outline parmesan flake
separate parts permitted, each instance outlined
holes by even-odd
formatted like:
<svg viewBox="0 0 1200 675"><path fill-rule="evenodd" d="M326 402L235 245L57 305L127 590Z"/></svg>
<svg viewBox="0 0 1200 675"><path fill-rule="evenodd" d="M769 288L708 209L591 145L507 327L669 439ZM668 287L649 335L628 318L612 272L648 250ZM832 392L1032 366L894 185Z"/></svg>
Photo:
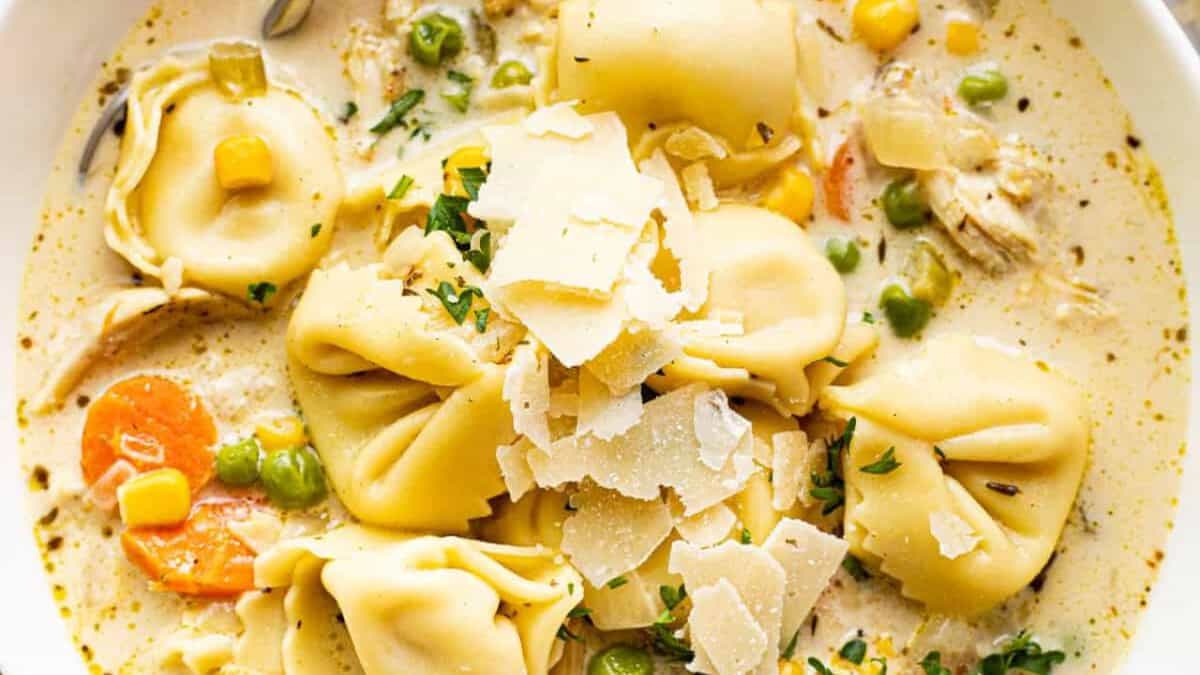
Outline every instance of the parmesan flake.
<svg viewBox="0 0 1200 675"><path fill-rule="evenodd" d="M595 587L601 587L611 580L636 568L648 559L672 531L673 523L669 508L660 499L644 500L631 499L615 492L585 484L581 490L572 497L571 502L576 509L564 522L561 549L570 559L574 567Z"/></svg>
<svg viewBox="0 0 1200 675"><path fill-rule="evenodd" d="M940 556L953 560L974 551L980 543L981 539L967 522L956 514L944 511L938 511L929 513L929 520L930 532L938 543Z"/></svg>
<svg viewBox="0 0 1200 675"><path fill-rule="evenodd" d="M581 369L579 382L578 435L589 433L600 439L607 440L624 433L636 424L642 415L643 409L640 387L634 387L621 394L613 394L609 388L586 369Z"/></svg>
<svg viewBox="0 0 1200 675"><path fill-rule="evenodd" d="M784 518L777 524L763 544L763 548L778 562L785 572L787 577L780 636L780 644L786 644L800 627L839 568L848 550L847 541L825 533L808 523L797 519Z"/></svg>
<svg viewBox="0 0 1200 675"><path fill-rule="evenodd" d="M702 162L696 162L684 168L681 173L681 177L688 202L698 210L703 211L711 211L716 209L719 203L712 180L709 174L707 166Z"/></svg>
<svg viewBox="0 0 1200 675"><path fill-rule="evenodd" d="M730 408L728 399L724 391L719 389L709 391L697 397L694 402L694 421L695 431L700 444L700 458L709 468L720 470L725 464L731 454L750 430L750 422Z"/></svg>
<svg viewBox="0 0 1200 675"><path fill-rule="evenodd" d="M723 142L717 137L698 127L690 126L674 132L668 137L663 146L666 152L671 155L690 162L707 159L723 159L729 155L728 150Z"/></svg>
<svg viewBox="0 0 1200 675"><path fill-rule="evenodd" d="M533 476L526 459L527 452L534 446L527 438L521 438L515 444L498 446L496 452L497 461L511 501L515 502L535 487Z"/></svg>
<svg viewBox="0 0 1200 675"><path fill-rule="evenodd" d="M802 486L812 471L808 461L809 455L809 446L807 435L802 431L786 431L773 434L771 441L773 451L771 464L773 495L772 507L778 511L786 511L793 506L800 494Z"/></svg>
<svg viewBox="0 0 1200 675"><path fill-rule="evenodd" d="M700 588L691 593L693 605L688 624L693 647L698 652L702 652L704 657L688 665L688 671L718 675L740 675L758 668L763 661L769 645L773 643L753 616L732 584L722 577L713 585Z"/></svg>
<svg viewBox="0 0 1200 675"><path fill-rule="evenodd" d="M579 102L575 101L566 101L536 110L527 116L521 124L526 132L534 136L544 136L548 134L553 134L572 139L581 139L593 133L595 126L585 117L580 115L574 108Z"/></svg>
<svg viewBox="0 0 1200 675"><path fill-rule="evenodd" d="M509 402L516 432L524 435L538 447L547 448L551 443L548 419L550 404L548 357L536 344L530 343L518 347L506 372L503 388L503 399Z"/></svg>

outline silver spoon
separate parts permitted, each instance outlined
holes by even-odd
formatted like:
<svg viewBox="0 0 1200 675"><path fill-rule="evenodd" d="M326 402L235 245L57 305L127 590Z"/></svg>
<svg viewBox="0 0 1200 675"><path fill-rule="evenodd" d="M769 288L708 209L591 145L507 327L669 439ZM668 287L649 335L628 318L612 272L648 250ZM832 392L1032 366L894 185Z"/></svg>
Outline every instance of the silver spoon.
<svg viewBox="0 0 1200 675"><path fill-rule="evenodd" d="M77 167L77 179L81 185L85 182L98 149L106 134L123 116L129 95L129 86L127 82L107 103L88 136ZM303 24L309 15L315 0L273 0L261 25L263 39L268 40L286 35L295 31Z"/></svg>

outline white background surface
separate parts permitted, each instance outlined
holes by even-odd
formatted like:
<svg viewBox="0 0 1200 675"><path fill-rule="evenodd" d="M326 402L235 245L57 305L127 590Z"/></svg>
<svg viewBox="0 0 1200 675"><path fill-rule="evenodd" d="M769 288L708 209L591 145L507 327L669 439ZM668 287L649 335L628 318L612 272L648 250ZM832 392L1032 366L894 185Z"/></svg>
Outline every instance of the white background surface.
<svg viewBox="0 0 1200 675"><path fill-rule="evenodd" d="M0 76L5 104L0 120L0 295L0 351L0 373L11 372L15 344L16 300L23 262L36 223L44 181L64 127L102 62L149 0L0 0ZM1200 61L1160 0L1055 0L1051 3L1076 26L1106 69L1136 121L1138 132L1162 171L1176 216L1179 238L1185 254L1193 316L1198 316L1200 253L1200 77ZM0 565L0 671L5 675L75 674L83 672L55 608L35 549L23 499L24 485L16 457L14 402L10 381L0 383ZM1193 422L1180 510L1160 581L1140 629L1125 673L1162 675L1196 673L1196 627L1200 620L1200 442ZM1200 420L1200 397L1192 395L1191 420ZM1193 374L1200 330L1192 328ZM1105 593L1105 588L1080 588L1079 593Z"/></svg>

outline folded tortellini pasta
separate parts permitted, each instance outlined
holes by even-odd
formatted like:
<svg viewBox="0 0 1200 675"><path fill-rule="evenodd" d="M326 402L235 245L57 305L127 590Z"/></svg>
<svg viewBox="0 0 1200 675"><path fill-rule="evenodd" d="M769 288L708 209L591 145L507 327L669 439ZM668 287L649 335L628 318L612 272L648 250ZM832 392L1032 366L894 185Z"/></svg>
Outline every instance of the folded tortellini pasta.
<svg viewBox="0 0 1200 675"><path fill-rule="evenodd" d="M466 533L469 520L491 514L488 500L506 490L496 458L496 447L512 442L516 436L509 404L502 398L506 367L485 360L464 335L476 335L489 346L500 342L495 326L480 334L475 326L456 326L437 299L426 292L452 270L446 263L446 247L459 256L442 232L422 240L432 244L429 255L413 262L409 274L419 282L384 278L377 266L355 270L342 266L315 273L292 319L288 334L289 370L299 403L338 497L357 518L372 525L451 533ZM456 274L469 275L460 259Z"/></svg>
<svg viewBox="0 0 1200 675"><path fill-rule="evenodd" d="M545 675L561 655L561 642L555 637L571 609L582 600L582 581L577 572L543 549L500 545L453 537L415 537L348 525L320 536L283 542L256 560L256 583L263 588L286 588L284 636L278 645L287 674L312 675L343 671L377 674L438 675L461 672L531 675ZM349 635L355 662L330 671L337 653L338 634ZM320 628L303 633L311 620ZM325 622L335 626L325 632ZM298 600L309 598L308 607Z"/></svg>
<svg viewBox="0 0 1200 675"><path fill-rule="evenodd" d="M933 339L922 354L854 385L829 387L821 399L822 409L843 420L855 419L856 428L843 464L846 484L845 535L855 556L900 581L902 593L940 612L975 616L995 606L1027 585L1045 565L1054 549L1082 479L1089 443L1089 420L1083 393L1042 364L959 335Z"/></svg>
<svg viewBox="0 0 1200 675"><path fill-rule="evenodd" d="M804 368L832 354L842 337L846 310L846 291L839 275L794 223L769 211L755 207L727 204L714 211L695 213L696 235L710 271L709 299L693 319L682 323L684 355L647 381L657 389L673 389L688 382L701 381L723 389L730 395L761 400L792 414L806 414L811 407L810 386Z"/></svg>
<svg viewBox="0 0 1200 675"><path fill-rule="evenodd" d="M645 130L651 125L689 120L739 146L787 129L795 104L797 73L794 6L778 0L678 0L671 2L644 2L640 0L569 0L560 6L557 52L558 97L562 100L580 100L585 111L617 111L630 129Z"/></svg>
<svg viewBox="0 0 1200 675"><path fill-rule="evenodd" d="M278 288L307 273L329 248L344 188L333 135L313 105L295 87L272 80L263 93L243 100L224 93L210 72L208 57L167 57L153 67L137 74L131 82L126 126L117 171L106 201L106 243L145 275L162 278L165 263L174 258L182 263L183 282L245 299L269 301L269 293L250 289ZM218 177L217 148L232 138L254 145L251 153L230 152L231 171L253 166L266 183L243 189L225 189Z"/></svg>

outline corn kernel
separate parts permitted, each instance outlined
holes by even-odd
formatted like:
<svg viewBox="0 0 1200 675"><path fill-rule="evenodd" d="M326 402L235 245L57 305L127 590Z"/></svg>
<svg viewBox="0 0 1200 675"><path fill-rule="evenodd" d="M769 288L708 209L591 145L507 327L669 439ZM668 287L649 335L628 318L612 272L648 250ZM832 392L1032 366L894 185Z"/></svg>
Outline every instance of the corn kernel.
<svg viewBox="0 0 1200 675"><path fill-rule="evenodd" d="M789 218L800 225L806 223L812 212L814 200L814 186L811 177L803 171L789 167L780 171L766 192L763 201L765 207Z"/></svg>
<svg viewBox="0 0 1200 675"><path fill-rule="evenodd" d="M164 468L140 474L124 482L117 490L117 498L120 516L124 524L129 527L162 526L179 524L187 519L191 506L191 494L189 485L183 473L176 469Z"/></svg>
<svg viewBox="0 0 1200 675"><path fill-rule="evenodd" d="M854 8L852 18L855 31L872 49L882 52L895 49L908 37L919 22L919 13L918 0L859 0Z"/></svg>
<svg viewBox="0 0 1200 675"><path fill-rule="evenodd" d="M255 434L260 443L267 452L299 446L309 442L303 422L296 415L289 415L272 419L257 425Z"/></svg>
<svg viewBox="0 0 1200 675"><path fill-rule="evenodd" d="M946 30L946 48L949 53L959 56L967 56L977 53L980 48L980 31L978 26L972 22L960 20L952 20L947 23Z"/></svg>
<svg viewBox="0 0 1200 675"><path fill-rule="evenodd" d="M779 662L779 675L804 675L803 667L794 661L781 659Z"/></svg>
<svg viewBox="0 0 1200 675"><path fill-rule="evenodd" d="M252 135L238 135L227 138L217 145L214 154L217 178L220 185L227 190L238 190L268 186L273 180L273 161L270 149L262 138Z"/></svg>
<svg viewBox="0 0 1200 675"><path fill-rule="evenodd" d="M464 187L458 169L485 167L489 160L484 148L475 146L469 146L458 149L446 160L443 173L444 179L444 193L452 196L465 197L469 196Z"/></svg>

